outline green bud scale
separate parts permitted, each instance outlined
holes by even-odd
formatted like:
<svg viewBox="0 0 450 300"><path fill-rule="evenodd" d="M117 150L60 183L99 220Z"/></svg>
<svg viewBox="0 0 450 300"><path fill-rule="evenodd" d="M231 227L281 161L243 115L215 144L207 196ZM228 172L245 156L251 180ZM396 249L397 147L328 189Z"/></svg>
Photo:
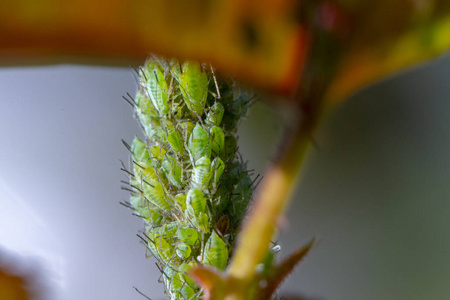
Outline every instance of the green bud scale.
<svg viewBox="0 0 450 300"><path fill-rule="evenodd" d="M145 141L135 137L130 147L132 155L132 170L129 174L132 193L130 200L132 209L145 220L145 235L148 248L156 258L163 278L168 299L202 299L202 291L185 273L195 265L204 265L223 270L227 264L234 245L236 235L252 195L252 184L245 166L237 152L237 141L236 132L239 121L246 113L250 95L241 92L237 85L230 80L220 80L215 77L210 67L193 62L180 63L174 60L166 60L154 57L139 69L139 89L133 103L136 115L144 131Z"/></svg>

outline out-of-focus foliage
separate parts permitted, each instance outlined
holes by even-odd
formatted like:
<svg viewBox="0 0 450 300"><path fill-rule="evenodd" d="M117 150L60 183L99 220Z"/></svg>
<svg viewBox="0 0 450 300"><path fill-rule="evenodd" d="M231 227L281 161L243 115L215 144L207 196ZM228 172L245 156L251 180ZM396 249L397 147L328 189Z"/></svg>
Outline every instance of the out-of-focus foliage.
<svg viewBox="0 0 450 300"><path fill-rule="evenodd" d="M194 0L187 1L175 0L102 0L95 1L81 0L64 1L60 0L45 0L39 1L18 0L0 2L0 60L3 64L7 63L18 64L24 59L32 58L34 62L61 57L66 60L68 55L94 59L113 59L127 63L139 61L141 65L150 52L162 54L169 57L187 58L210 62L223 71L231 73L248 82L271 89L287 91L297 80L299 66L303 64L307 42L302 28L296 19L297 3L289 0L277 1L256 1L226 0L216 1Z"/></svg>
<svg viewBox="0 0 450 300"><path fill-rule="evenodd" d="M0 2L0 64L14 64L55 62L73 57L96 63L140 63L152 52L185 59L196 59L213 63L220 71L230 73L248 83L272 91L287 93L292 92L301 80L303 71L311 59L321 59L312 46L318 40L327 40L327 45L331 50L336 67L331 72L334 78L326 96L329 100L340 101L363 85L410 65L427 59L448 49L450 45L450 1L444 0L285 0L281 1L223 0L210 1L202 0L183 1L179 0L104 0L93 1L81 0L66 1L57 0L18 0Z"/></svg>
<svg viewBox="0 0 450 300"><path fill-rule="evenodd" d="M29 299L28 293L25 289L26 282L23 278L12 274L9 274L6 270L0 269L0 299L19 300L24 300Z"/></svg>
<svg viewBox="0 0 450 300"><path fill-rule="evenodd" d="M345 28L347 36L340 41L343 48L340 64L334 80L328 92L328 99L335 101L343 100L356 89L375 80L418 62L423 61L450 49L450 1L444 0L379 0L369 1L347 0L334 1L344 13L341 25L336 24L337 28ZM330 14L328 20L336 19L333 14Z"/></svg>

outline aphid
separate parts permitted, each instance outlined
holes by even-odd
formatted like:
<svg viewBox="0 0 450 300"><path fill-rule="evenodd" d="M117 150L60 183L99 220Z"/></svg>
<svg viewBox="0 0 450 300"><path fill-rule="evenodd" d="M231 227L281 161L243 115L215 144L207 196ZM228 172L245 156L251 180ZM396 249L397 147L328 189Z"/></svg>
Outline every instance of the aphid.
<svg viewBox="0 0 450 300"><path fill-rule="evenodd" d="M211 148L212 152L216 155L220 155L222 152L224 148L224 144L225 138L224 133L222 129L216 126L212 126L210 130Z"/></svg>
<svg viewBox="0 0 450 300"><path fill-rule="evenodd" d="M144 162L148 160L149 158L149 154L147 150L147 145L137 137L135 137L131 145L131 151L133 155L134 160L141 162L141 161Z"/></svg>
<svg viewBox="0 0 450 300"><path fill-rule="evenodd" d="M209 109L205 122L210 125L214 125L219 126L221 122L225 111L223 105L219 102L215 102Z"/></svg>
<svg viewBox="0 0 450 300"><path fill-rule="evenodd" d="M204 250L204 255L203 262L208 265L214 266L220 270L224 270L226 266L228 259L228 250L224 241L214 232L213 232L206 243Z"/></svg>
<svg viewBox="0 0 450 300"><path fill-rule="evenodd" d="M205 131L200 124L197 124L193 130L191 135L190 135L188 147L190 152L191 158L194 162L204 156L210 157L211 154L210 139L208 132Z"/></svg>
<svg viewBox="0 0 450 300"><path fill-rule="evenodd" d="M191 178L191 182L193 187L200 190L204 190L208 188L212 173L211 163L210 159L206 156L202 157L197 161L192 174Z"/></svg>
<svg viewBox="0 0 450 300"><path fill-rule="evenodd" d="M186 259L190 257L192 251L190 246L184 243L181 243L176 246L176 254L182 259Z"/></svg>
<svg viewBox="0 0 450 300"><path fill-rule="evenodd" d="M220 179L224 171L225 167L225 165L223 161L218 157L217 157L212 161L211 165L213 169L212 176L212 184L213 190L216 190L218 186Z"/></svg>
<svg viewBox="0 0 450 300"><path fill-rule="evenodd" d="M150 233L149 236L150 239L148 243L148 247L155 253L158 253L162 259L166 261L170 260L173 255L174 247L167 242L160 234L156 233Z"/></svg>
<svg viewBox="0 0 450 300"><path fill-rule="evenodd" d="M184 194L178 194L175 196L175 200L177 204L178 203L183 211L186 210L186 195Z"/></svg>
<svg viewBox="0 0 450 300"><path fill-rule="evenodd" d="M184 153L184 149L183 140L181 135L174 127L168 129L167 138L167 140L174 152L178 154L178 155L182 155Z"/></svg>
<svg viewBox="0 0 450 300"><path fill-rule="evenodd" d="M194 123L190 122L191 121L188 121L184 122L180 122L178 125L181 131L183 140L185 145L187 145L192 132L195 127Z"/></svg>
<svg viewBox="0 0 450 300"><path fill-rule="evenodd" d="M201 212L205 212L206 208L206 200L204 195L202 191L198 189L192 188L194 189L190 189L187 195L186 202L187 210L192 216L196 216L197 215Z"/></svg>
<svg viewBox="0 0 450 300"><path fill-rule="evenodd" d="M189 228L185 227L187 228L179 228L178 231L177 236L180 241L189 245L193 246L197 244L199 240L199 235L195 229Z"/></svg>
<svg viewBox="0 0 450 300"><path fill-rule="evenodd" d="M182 66L181 72L177 78L179 83L180 89L186 104L190 110L200 116L203 114L204 106L207 97L208 91L208 78L206 72L203 71L198 63L192 62L185 62Z"/></svg>
<svg viewBox="0 0 450 300"><path fill-rule="evenodd" d="M167 177L172 185L173 185L179 189L183 188L182 178L182 171L175 158L168 154L165 154L162 161L162 166Z"/></svg>
<svg viewBox="0 0 450 300"><path fill-rule="evenodd" d="M160 116L165 116L169 111L169 106L167 101L168 95L168 86L164 74L156 64L152 62L148 62L144 72L144 78L147 78L143 83L143 88L147 93L151 100L153 105L158 111Z"/></svg>

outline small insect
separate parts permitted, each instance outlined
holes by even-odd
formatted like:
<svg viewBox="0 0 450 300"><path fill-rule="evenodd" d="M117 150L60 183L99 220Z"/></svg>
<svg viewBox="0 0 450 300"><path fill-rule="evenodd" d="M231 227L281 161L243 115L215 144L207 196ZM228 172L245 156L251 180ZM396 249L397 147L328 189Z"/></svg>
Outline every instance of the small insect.
<svg viewBox="0 0 450 300"><path fill-rule="evenodd" d="M204 250L204 263L208 265L214 266L220 270L224 270L226 266L228 259L228 250L224 241L213 231L213 232L207 241Z"/></svg>
<svg viewBox="0 0 450 300"><path fill-rule="evenodd" d="M222 129L216 126L212 126L210 130L211 148L212 152L216 155L220 155L223 151L224 147L225 139L224 133Z"/></svg>
<svg viewBox="0 0 450 300"><path fill-rule="evenodd" d="M190 189L187 195L186 201L187 211L194 217L200 213L201 212L205 212L206 208L206 200L204 195L202 191L198 189L192 188L194 189Z"/></svg>
<svg viewBox="0 0 450 300"><path fill-rule="evenodd" d="M205 131L200 124L197 124L193 130L191 135L190 135L188 147L191 157L194 162L204 156L210 157L211 154L210 139L208 132Z"/></svg>
<svg viewBox="0 0 450 300"><path fill-rule="evenodd" d="M221 102L216 102L210 107L205 122L210 125L214 125L219 126L221 122L225 111L223 105L219 103Z"/></svg>
<svg viewBox="0 0 450 300"><path fill-rule="evenodd" d="M210 159L206 156L203 156L197 161L192 174L191 179L192 186L196 189L200 190L204 190L208 189L211 178L212 172L211 163Z"/></svg>
<svg viewBox="0 0 450 300"><path fill-rule="evenodd" d="M222 175L224 171L225 167L225 165L223 161L218 157L216 157L212 162L211 164L213 169L212 180L212 186L214 191L218 188L219 182Z"/></svg>
<svg viewBox="0 0 450 300"><path fill-rule="evenodd" d="M169 111L169 106L167 101L168 95L168 87L167 83L165 79L165 75L157 65L149 60L145 69L142 69L144 73L142 77L146 79L142 82L144 91L146 91L148 95L151 100L153 105L157 110L160 116L165 116Z"/></svg>
<svg viewBox="0 0 450 300"><path fill-rule="evenodd" d="M204 105L207 99L208 91L208 85L209 81L206 72L203 71L198 63L192 62L184 62L181 68L181 73L177 77L179 83L180 89L186 104L190 110L199 116L203 115Z"/></svg>
<svg viewBox="0 0 450 300"><path fill-rule="evenodd" d="M199 242L199 235L197 231L191 228L186 227L184 228L179 228L178 231L177 236L180 241L189 245L193 246L198 244Z"/></svg>

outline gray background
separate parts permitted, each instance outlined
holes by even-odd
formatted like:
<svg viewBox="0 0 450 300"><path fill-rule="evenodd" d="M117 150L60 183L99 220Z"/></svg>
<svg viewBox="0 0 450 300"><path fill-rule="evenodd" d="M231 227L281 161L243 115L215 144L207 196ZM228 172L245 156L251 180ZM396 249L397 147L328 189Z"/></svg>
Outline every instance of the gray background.
<svg viewBox="0 0 450 300"><path fill-rule="evenodd" d="M283 291L306 295L312 299L349 300L450 299L450 240L449 236L450 224L450 129L450 57L445 57L431 64L363 90L340 107L322 124L316 135L318 147L312 150L304 172L304 177L288 213L289 224L279 238L283 256L315 237L320 240L308 257L284 284ZM120 180L127 180L120 170L120 160L128 161L128 154L120 139L131 141L140 130L129 106L120 97L128 92L134 95L136 84L131 69L77 66L49 66L28 68L0 68L0 75L0 229L0 264L14 264L20 267L19 272L40 274L43 299L73 300L78 299L144 299L131 288L136 287L153 299L163 299L162 285L157 283L159 274L152 259L145 259L145 250L136 236L143 224L119 203L129 196L120 189ZM261 173L274 153L282 126L279 115L272 107L259 103L252 107L249 116L240 128L240 148L250 167Z"/></svg>

